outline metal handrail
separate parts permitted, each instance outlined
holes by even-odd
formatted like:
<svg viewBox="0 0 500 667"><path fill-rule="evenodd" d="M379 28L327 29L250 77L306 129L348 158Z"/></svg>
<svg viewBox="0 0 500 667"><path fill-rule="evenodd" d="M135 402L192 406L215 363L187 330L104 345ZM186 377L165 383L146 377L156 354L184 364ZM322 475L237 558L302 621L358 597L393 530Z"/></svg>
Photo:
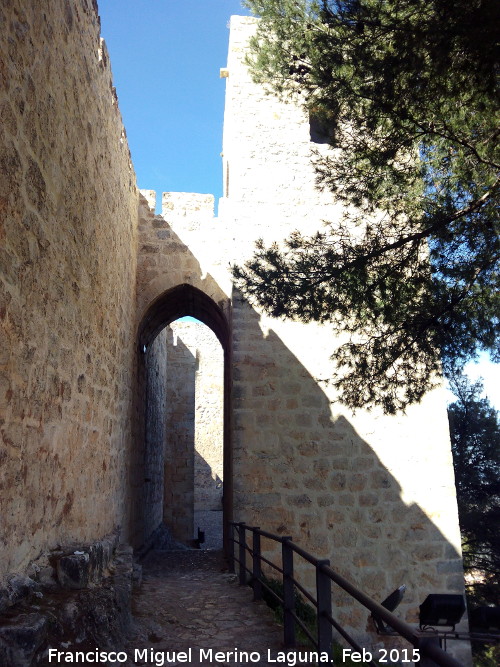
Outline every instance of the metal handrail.
<svg viewBox="0 0 500 667"><path fill-rule="evenodd" d="M309 594L305 595L317 609L317 641L313 641L318 651L331 650L332 640L332 628L336 629L352 647L359 651L360 647L331 615L331 582L335 583L357 601L420 651L422 657L427 657L440 667L463 667L461 663L443 650L435 640L435 636L415 629L375 601L330 567L329 561L318 559L293 542L290 537L279 536L241 522L230 522L231 530L230 542L239 547L239 559L234 558L234 545L230 554L232 558L230 565L234 572L234 561L240 564L240 584L250 583L254 590L254 599L260 599L262 595L262 586L268 587L263 580L261 569L261 560L283 572L284 600L272 592L281 601L284 611L284 625L285 645L295 646L295 620L299 621L299 625L303 625L296 616L294 606L294 597L296 587L303 592L303 587L293 578L293 554L296 553L316 568L316 598ZM281 568L262 556L260 552L260 536L282 544L282 564ZM253 566L252 571L247 567L244 556L247 550L251 551ZM254 543L251 550L246 545L246 531L253 534ZM251 575L249 583L246 577L247 572ZM238 536L238 540L233 536L236 529Z"/></svg>

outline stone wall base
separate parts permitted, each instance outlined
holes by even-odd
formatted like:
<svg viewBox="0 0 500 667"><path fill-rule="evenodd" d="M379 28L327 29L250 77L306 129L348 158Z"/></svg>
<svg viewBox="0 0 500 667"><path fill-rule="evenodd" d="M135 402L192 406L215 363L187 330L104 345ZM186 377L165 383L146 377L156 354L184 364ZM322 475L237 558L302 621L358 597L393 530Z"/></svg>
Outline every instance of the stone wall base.
<svg viewBox="0 0 500 667"><path fill-rule="evenodd" d="M49 664L49 648L61 651L95 651L98 646L100 651L118 650L122 647L131 628L131 596L133 579L139 574L133 564L132 548L127 545L117 544L117 536L112 536L91 545L75 549L54 552L49 558L50 566L40 568L34 577L12 577L6 587L0 590L0 603L2 610L0 617L0 664L4 667L28 667L53 664L54 658Z"/></svg>

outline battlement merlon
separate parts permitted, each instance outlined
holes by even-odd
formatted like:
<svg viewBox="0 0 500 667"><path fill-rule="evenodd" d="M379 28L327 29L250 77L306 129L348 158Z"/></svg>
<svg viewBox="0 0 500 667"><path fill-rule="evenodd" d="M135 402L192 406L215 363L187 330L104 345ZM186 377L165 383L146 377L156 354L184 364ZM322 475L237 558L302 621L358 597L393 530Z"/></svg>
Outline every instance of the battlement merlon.
<svg viewBox="0 0 500 667"><path fill-rule="evenodd" d="M200 223L211 221L214 219L214 195L210 194L183 192L164 192L162 195L162 209L161 216L167 221L173 223L183 221L192 221L198 227ZM141 189L140 193L146 200L151 211L154 212L156 208L157 195L156 191L147 189ZM182 225L186 227L186 222Z"/></svg>
<svg viewBox="0 0 500 667"><path fill-rule="evenodd" d="M162 216L168 221L183 218L189 219L198 224L207 221L212 221L214 217L214 195L210 194L191 193L181 192L164 192L162 195Z"/></svg>

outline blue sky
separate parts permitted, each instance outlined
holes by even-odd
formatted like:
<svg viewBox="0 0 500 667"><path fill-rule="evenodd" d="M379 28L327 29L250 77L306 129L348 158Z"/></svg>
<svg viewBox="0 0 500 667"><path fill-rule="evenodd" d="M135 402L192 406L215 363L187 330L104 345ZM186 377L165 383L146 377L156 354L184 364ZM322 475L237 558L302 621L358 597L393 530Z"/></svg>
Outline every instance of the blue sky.
<svg viewBox="0 0 500 667"><path fill-rule="evenodd" d="M211 193L218 199L222 193L221 149L225 82L219 78L219 70L226 65L229 32L227 25L231 14L249 14L237 0L98 0L101 23L101 31L109 50L114 81L131 151L139 187L158 191L179 191Z"/></svg>

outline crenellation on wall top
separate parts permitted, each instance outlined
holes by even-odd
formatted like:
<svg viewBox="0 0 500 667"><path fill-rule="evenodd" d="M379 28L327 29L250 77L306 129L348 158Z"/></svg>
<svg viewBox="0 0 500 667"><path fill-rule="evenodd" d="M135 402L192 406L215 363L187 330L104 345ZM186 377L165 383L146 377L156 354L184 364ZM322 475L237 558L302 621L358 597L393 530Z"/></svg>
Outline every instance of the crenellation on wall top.
<svg viewBox="0 0 500 667"><path fill-rule="evenodd" d="M162 192L162 211L161 216L170 222L179 221L183 219L188 219L198 223L213 220L215 216L215 200L214 195L210 194L183 192ZM140 193L145 200L149 208L153 213L156 209L157 193L155 190L145 189L139 189Z"/></svg>
<svg viewBox="0 0 500 667"><path fill-rule="evenodd" d="M199 222L211 220L214 218L214 196L210 194L179 192L164 192L162 195L162 216L167 219L189 218L194 221Z"/></svg>

